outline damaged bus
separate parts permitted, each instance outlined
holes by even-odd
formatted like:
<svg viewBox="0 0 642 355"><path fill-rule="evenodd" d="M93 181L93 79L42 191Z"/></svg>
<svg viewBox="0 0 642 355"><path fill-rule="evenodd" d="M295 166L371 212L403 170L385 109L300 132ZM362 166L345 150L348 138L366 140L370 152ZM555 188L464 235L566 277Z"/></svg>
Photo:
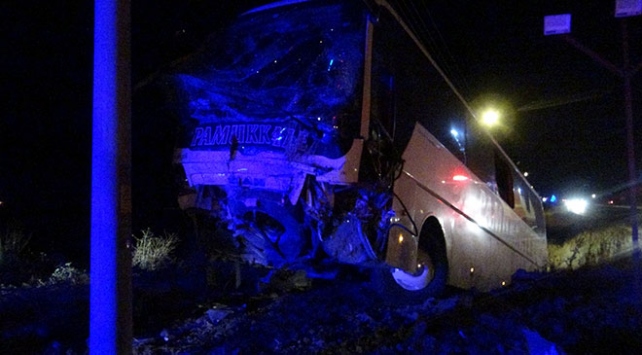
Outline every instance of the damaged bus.
<svg viewBox="0 0 642 355"><path fill-rule="evenodd" d="M211 218L231 232L210 236L234 247L236 258L273 268L302 268L314 277L319 265L348 264L371 269L378 282L378 290L392 298L419 301L439 294L447 285L488 290L506 285L517 270L542 270L547 264L546 235L542 201L500 146L478 125L474 112L392 7L383 0L322 1L290 0L268 4L245 13L172 74L173 107L178 107L182 135L173 158L189 188L179 198L181 207ZM451 134L456 127L461 134Z"/></svg>

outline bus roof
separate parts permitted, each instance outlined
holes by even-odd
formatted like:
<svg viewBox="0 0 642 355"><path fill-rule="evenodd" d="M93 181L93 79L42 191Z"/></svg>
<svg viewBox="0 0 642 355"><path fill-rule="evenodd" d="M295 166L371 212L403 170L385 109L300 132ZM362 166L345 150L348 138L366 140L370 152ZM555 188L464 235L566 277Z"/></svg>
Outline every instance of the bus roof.
<svg viewBox="0 0 642 355"><path fill-rule="evenodd" d="M242 16L253 13L260 12L270 9L289 5L294 4L308 2L311 0L283 0L275 2L269 4L260 6L245 12L240 16Z"/></svg>

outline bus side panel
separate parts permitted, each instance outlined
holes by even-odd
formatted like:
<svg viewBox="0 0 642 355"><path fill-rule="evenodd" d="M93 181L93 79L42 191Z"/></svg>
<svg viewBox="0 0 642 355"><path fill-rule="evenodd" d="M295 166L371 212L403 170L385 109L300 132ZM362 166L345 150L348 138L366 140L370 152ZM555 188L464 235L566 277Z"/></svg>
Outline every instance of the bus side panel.
<svg viewBox="0 0 642 355"><path fill-rule="evenodd" d="M408 210L409 214L420 229L423 221L430 216L435 216L441 224L445 235L450 266L450 283L459 287L475 287L481 290L487 290L501 286L503 281L508 283L512 274L518 269L532 270L544 266L546 258L546 241L536 233L505 203L485 183L481 181L457 159L424 128L417 123L411 139L404 153L404 172L395 185L395 191ZM398 210L402 206L398 205L394 208Z"/></svg>

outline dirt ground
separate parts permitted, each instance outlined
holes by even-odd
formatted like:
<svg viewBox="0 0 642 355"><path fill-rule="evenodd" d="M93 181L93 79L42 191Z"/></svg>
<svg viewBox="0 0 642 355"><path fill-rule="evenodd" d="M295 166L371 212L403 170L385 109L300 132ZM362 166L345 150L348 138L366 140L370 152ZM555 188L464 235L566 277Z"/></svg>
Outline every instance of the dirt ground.
<svg viewBox="0 0 642 355"><path fill-rule="evenodd" d="M518 273L510 286L487 293L449 289L441 299L427 299L423 305L409 306L378 298L366 274L344 269L337 280L310 280L296 272L279 274L268 285L258 282L263 275L252 269L242 269L246 286L236 289L234 279L235 265L223 262L214 265L215 280L182 264L178 267L134 275L134 335L132 351L136 354L356 354L454 353L515 354L617 354L642 353L642 303L641 268L630 253L599 266L585 266L542 273ZM68 282L69 277L63 277L67 281L0 287L0 354L87 354L89 292L87 282ZM218 285L215 289L207 287L208 282Z"/></svg>
<svg viewBox="0 0 642 355"><path fill-rule="evenodd" d="M367 281L349 278L336 282L316 282L308 287L277 290L244 298L230 299L201 304L194 316L166 324L154 335L135 339L134 351L139 354L205 353L222 354L292 354L309 353L332 354L460 353L517 354L562 354L631 353L642 350L642 295L635 288L634 268L629 257L601 267L549 274L524 274L509 288L483 294L451 290L441 299L432 299L419 306L391 305L374 297Z"/></svg>
<svg viewBox="0 0 642 355"><path fill-rule="evenodd" d="M575 354L636 353L642 351L642 296L636 288L635 270L629 257L601 267L548 274L523 274L509 288L478 294L452 289L441 299L431 299L418 306L392 305L375 297L369 283L359 275L346 275L340 280L307 282L289 280L257 292L229 292L198 297L170 282L137 289L134 302L135 315L133 353L140 354L295 354L307 353L330 354L393 354L402 353ZM86 354L88 295L87 285L58 284L51 286L9 289L3 288L0 306L0 353Z"/></svg>

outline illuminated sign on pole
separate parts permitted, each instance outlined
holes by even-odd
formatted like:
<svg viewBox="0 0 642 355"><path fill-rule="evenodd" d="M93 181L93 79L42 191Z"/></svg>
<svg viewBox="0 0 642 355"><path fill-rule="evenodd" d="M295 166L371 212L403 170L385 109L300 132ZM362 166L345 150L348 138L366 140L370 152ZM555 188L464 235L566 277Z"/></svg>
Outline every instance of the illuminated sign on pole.
<svg viewBox="0 0 642 355"><path fill-rule="evenodd" d="M627 17L641 15L642 13L642 0L616 0L615 17Z"/></svg>
<svg viewBox="0 0 642 355"><path fill-rule="evenodd" d="M566 34L571 32L571 14L559 14L557 15L549 15L544 17L544 35L549 35Z"/></svg>

